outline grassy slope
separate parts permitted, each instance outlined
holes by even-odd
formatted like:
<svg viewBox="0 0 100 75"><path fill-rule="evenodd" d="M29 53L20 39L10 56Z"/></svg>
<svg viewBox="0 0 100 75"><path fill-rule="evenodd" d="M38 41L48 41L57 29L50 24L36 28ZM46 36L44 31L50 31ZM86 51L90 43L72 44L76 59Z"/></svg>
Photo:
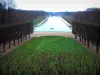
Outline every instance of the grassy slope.
<svg viewBox="0 0 100 75"><path fill-rule="evenodd" d="M72 16L63 16L61 17L69 23L72 24L73 23L73 19Z"/></svg>
<svg viewBox="0 0 100 75"><path fill-rule="evenodd" d="M59 36L60 37L54 36L56 37L50 36L43 37L43 36L40 38L34 38L21 46L20 46L15 50L4 57L0 60L0 73L1 75L4 74L14 75L19 74L27 75L36 74L40 73L40 75L56 75L60 74L65 75L75 75L73 74L80 75L88 75L88 72L91 75L97 75L95 74L99 72L98 71L100 66L99 59L98 59L85 48L80 44L76 42L76 41L71 38L67 38Z"/></svg>
<svg viewBox="0 0 100 75"><path fill-rule="evenodd" d="M45 16L41 17L37 17L34 21L34 25L36 26L46 18Z"/></svg>

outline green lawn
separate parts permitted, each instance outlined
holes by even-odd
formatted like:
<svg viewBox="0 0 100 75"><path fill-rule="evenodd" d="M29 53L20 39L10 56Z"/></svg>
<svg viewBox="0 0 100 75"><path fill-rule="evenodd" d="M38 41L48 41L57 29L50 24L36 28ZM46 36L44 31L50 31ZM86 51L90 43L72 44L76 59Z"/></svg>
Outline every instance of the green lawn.
<svg viewBox="0 0 100 75"><path fill-rule="evenodd" d="M46 18L45 16L41 17L37 17L34 21L34 26L37 27L39 26L36 26Z"/></svg>
<svg viewBox="0 0 100 75"><path fill-rule="evenodd" d="M84 47L80 44L71 38L67 38L60 36L43 36L39 38L34 38L31 40L18 47L13 51L7 55L0 59L0 75L100 75L99 71L100 69L100 59L99 59L91 53Z"/></svg>

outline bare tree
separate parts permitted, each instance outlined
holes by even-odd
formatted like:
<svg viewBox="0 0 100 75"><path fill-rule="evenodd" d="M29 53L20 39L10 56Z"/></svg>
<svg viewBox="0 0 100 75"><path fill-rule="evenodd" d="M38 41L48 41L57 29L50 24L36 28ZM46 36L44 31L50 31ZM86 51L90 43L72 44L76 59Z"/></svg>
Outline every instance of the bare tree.
<svg viewBox="0 0 100 75"><path fill-rule="evenodd" d="M5 8L6 10L5 1L4 0L0 0L0 24L4 23L5 21Z"/></svg>
<svg viewBox="0 0 100 75"><path fill-rule="evenodd" d="M13 1L15 0L3 0L5 4L6 9L13 8L17 7L16 6L15 2Z"/></svg>
<svg viewBox="0 0 100 75"><path fill-rule="evenodd" d="M4 0L0 0L0 10L5 9L6 8L6 4Z"/></svg>

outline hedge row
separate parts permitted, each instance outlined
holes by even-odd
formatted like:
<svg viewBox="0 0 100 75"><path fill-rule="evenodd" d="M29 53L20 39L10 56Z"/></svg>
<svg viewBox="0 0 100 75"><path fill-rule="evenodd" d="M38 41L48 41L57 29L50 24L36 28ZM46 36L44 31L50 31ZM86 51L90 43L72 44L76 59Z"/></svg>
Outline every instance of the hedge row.
<svg viewBox="0 0 100 75"><path fill-rule="evenodd" d="M31 32L32 34L34 30L33 29L33 22L27 22L27 23L12 25L6 25L0 26L0 45L3 45L3 49L4 53L6 49L5 50L5 46L8 42L9 44L9 48L11 48L11 41L13 41L14 42L14 46L15 46L15 40L18 40L18 45L20 41L23 42L23 40L26 40L28 35L30 36Z"/></svg>
<svg viewBox="0 0 100 75"><path fill-rule="evenodd" d="M80 39L80 43L81 42L88 46L89 48L89 44L90 40L95 46L96 44L96 52L97 54L99 49L100 43L100 38L99 40L100 36L100 26L93 25L85 24L84 24L73 22L72 27L72 31L75 36L75 39L77 39L77 35Z"/></svg>

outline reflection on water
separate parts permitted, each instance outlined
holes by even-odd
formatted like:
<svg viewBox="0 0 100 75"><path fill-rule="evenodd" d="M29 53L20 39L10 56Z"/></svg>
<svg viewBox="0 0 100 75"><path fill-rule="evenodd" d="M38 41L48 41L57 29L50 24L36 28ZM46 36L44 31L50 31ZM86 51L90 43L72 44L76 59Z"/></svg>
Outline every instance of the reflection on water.
<svg viewBox="0 0 100 75"><path fill-rule="evenodd" d="M45 23L38 27L35 27L34 31L61 31L68 32L72 32L72 29L65 24L61 19L60 17L54 17L56 16L51 17L51 16L47 19L49 20L45 22Z"/></svg>

